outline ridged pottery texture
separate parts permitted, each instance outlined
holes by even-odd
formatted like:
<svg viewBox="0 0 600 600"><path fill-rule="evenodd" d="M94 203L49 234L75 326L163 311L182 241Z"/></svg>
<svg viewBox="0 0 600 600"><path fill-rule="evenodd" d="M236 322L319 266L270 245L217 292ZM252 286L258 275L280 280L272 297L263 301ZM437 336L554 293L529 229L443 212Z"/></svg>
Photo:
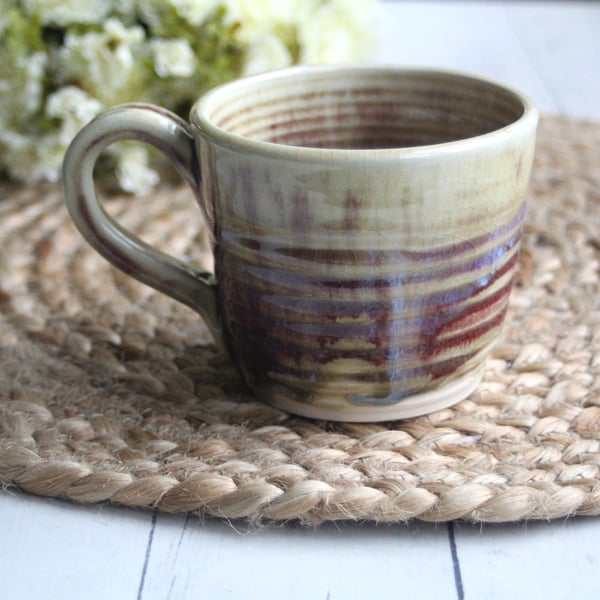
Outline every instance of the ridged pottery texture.
<svg viewBox="0 0 600 600"><path fill-rule="evenodd" d="M523 201L533 155L535 114L524 124L525 105L515 94L473 79L429 71L303 71L295 78L266 78L210 96L196 108L205 196L213 200L219 302L229 344L250 385L266 400L301 414L330 418L372 420L411 416L451 403L469 393L479 380L482 365L503 323L515 270L525 208ZM253 140L247 144L207 127L199 114L224 131Z"/></svg>
<svg viewBox="0 0 600 600"><path fill-rule="evenodd" d="M532 163L537 113L521 95L492 83L454 73L411 69L298 68L239 81L212 91L193 108L191 122L199 161L201 206L213 232L219 318L226 343L252 389L262 399L301 415L328 419L362 421L409 417L455 403L472 391L480 379L483 363L503 324L516 266L525 208L523 200Z"/></svg>

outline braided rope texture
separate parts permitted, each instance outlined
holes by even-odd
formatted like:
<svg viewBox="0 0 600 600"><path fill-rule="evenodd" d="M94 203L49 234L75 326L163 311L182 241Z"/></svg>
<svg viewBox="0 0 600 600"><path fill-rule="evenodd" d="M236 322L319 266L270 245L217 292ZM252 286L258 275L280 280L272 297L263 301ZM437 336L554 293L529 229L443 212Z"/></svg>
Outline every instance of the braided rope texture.
<svg viewBox="0 0 600 600"><path fill-rule="evenodd" d="M70 223L57 186L22 187L0 182L0 482L42 496L59 496L83 503L100 502L256 522L291 521L314 525L331 520L358 520L382 522L467 520L500 522L600 514L600 124L545 116L541 124L519 275L502 339L489 360L483 382L473 395L455 406L420 418L375 425L320 422L294 417L266 405L248 393L232 365L214 351L202 322L193 312L116 271L85 244ZM187 188L175 185L164 187L145 200L111 194L105 201L106 209L145 240L177 256L210 267L207 236Z"/></svg>

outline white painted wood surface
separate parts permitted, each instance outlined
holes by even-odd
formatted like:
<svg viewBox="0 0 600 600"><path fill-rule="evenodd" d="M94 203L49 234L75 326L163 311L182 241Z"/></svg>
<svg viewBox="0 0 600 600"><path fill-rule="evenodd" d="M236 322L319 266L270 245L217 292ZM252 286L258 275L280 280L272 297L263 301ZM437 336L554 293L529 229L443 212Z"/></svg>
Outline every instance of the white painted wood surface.
<svg viewBox="0 0 600 600"><path fill-rule="evenodd" d="M521 599L544 599L548 600L569 599L591 600L600 598L600 556L597 549L600 536L600 519L578 518L553 523L535 522L525 524L489 525L482 530L477 526L461 523L455 525L457 552L465 598L493 600Z"/></svg>
<svg viewBox="0 0 600 600"><path fill-rule="evenodd" d="M451 526L416 523L410 526L330 525L315 530L274 526L257 532L237 531L225 523L103 506L80 506L61 501L33 497L10 490L0 494L0 598L60 600L82 599L93 600L239 599L348 600L367 598L482 599L510 599L600 598L600 560L596 540L600 540L600 519L584 518L558 522L475 527L460 522ZM471 71L523 89L544 111L600 120L600 3L491 2L386 2L379 5L379 47L376 62L435 66Z"/></svg>
<svg viewBox="0 0 600 600"><path fill-rule="evenodd" d="M521 89L530 96L542 111L600 120L600 2L449 2L407 2L387 0L380 5L378 25L380 40L376 61L387 64L425 65L469 71Z"/></svg>

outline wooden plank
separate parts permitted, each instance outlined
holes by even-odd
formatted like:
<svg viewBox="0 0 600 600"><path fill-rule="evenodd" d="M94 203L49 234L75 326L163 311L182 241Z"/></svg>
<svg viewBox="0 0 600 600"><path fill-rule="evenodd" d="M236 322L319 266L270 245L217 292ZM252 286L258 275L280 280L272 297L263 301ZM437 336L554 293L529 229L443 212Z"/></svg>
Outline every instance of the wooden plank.
<svg viewBox="0 0 600 600"><path fill-rule="evenodd" d="M561 113L581 117L600 119L600 4L591 2L574 2L558 4L551 4L532 2L510 4L510 20L534 66L556 102Z"/></svg>
<svg viewBox="0 0 600 600"><path fill-rule="evenodd" d="M366 525L327 525L315 530L290 527L267 528L253 532L239 531L221 522L208 521L203 524L196 518L181 518L159 514L153 541L142 599L209 598L226 598L250 600L327 600L373 598L380 600L415 597L455 600L456 596L452 563L446 525L415 524L410 527L377 527Z"/></svg>
<svg viewBox="0 0 600 600"><path fill-rule="evenodd" d="M455 528L457 552L465 598L479 598L489 600L505 600L509 598L526 598L530 600L545 600L557 598L600 598L600 589L598 543L600 536L600 520L591 518L580 518L553 523L541 522L483 527L458 524Z"/></svg>
<svg viewBox="0 0 600 600"><path fill-rule="evenodd" d="M523 48L506 11L512 10L512 3L430 2L385 2L378 6L378 49L375 56L376 63L426 66L459 70L490 78L522 90L544 111L557 112L557 105Z"/></svg>
<svg viewBox="0 0 600 600"><path fill-rule="evenodd" d="M151 524L152 514L146 511L126 510L108 506L103 507L78 505L67 502L10 492L0 494L0 512L2 519L0 549L0 578L2 589L1 598L62 600L73 599L133 599L137 598Z"/></svg>

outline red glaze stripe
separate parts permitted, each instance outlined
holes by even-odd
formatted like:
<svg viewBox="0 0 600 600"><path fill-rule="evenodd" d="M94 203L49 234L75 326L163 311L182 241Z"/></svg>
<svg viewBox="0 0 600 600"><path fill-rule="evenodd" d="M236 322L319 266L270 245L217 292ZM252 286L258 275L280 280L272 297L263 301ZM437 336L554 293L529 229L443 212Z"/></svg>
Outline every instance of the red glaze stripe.
<svg viewBox="0 0 600 600"><path fill-rule="evenodd" d="M434 339L471 326L479 320L496 311L506 303L512 286L510 278L504 285L491 294L477 301L452 307L446 310L433 312L425 316L403 318L395 315L381 313L375 318L356 321L336 321L332 320L304 322L298 319L292 321L285 315L274 315L263 310L259 303L248 305L241 300L231 303L227 312L232 315L231 321L242 335L245 330L250 332L258 329L272 332L270 338L295 338L298 345L331 346L344 339L364 340L366 344L374 344L380 347L387 347L394 344L401 337L405 342L410 339Z"/></svg>
<svg viewBox="0 0 600 600"><path fill-rule="evenodd" d="M376 323L369 326L367 336L362 336L359 329L340 326L334 335L332 331L319 334L300 334L285 328L279 323L270 323L257 319L255 323L235 321L228 324L239 350L243 349L249 353L258 352L271 356L275 362L299 362L306 359L325 365L338 359L357 359L371 363L375 367L379 367L389 362L408 361L417 359L421 362L429 362L433 358L458 348L470 347L491 331L501 325L506 311L509 288L503 298L485 315L465 329L445 330L443 338L438 332L423 331L421 335L417 334L403 336L402 331L395 330L386 323ZM365 345L348 348L335 346L342 340L355 340L364 339Z"/></svg>
<svg viewBox="0 0 600 600"><path fill-rule="evenodd" d="M308 315L327 321L335 321L352 318L367 318L373 320L387 319L396 314L424 316L457 306L481 294L509 273L519 261L516 251L491 277L464 283L452 289L431 294L418 294L410 293L408 285L397 285L392 289L378 288L368 281L364 281L361 290L380 289L383 295L369 303L360 300L348 301L335 295L331 280L327 286L333 292L325 296L315 285L312 290L307 286L286 289L286 285L260 286L248 284L234 267L224 260L229 276L219 278L222 292L222 301L232 308L238 304L234 314L245 308L261 314L265 312L298 312L301 320L305 322ZM307 297L298 296L302 291L306 291Z"/></svg>

